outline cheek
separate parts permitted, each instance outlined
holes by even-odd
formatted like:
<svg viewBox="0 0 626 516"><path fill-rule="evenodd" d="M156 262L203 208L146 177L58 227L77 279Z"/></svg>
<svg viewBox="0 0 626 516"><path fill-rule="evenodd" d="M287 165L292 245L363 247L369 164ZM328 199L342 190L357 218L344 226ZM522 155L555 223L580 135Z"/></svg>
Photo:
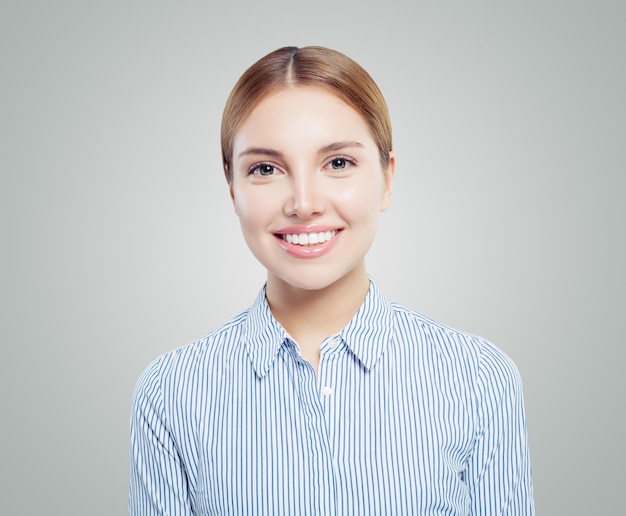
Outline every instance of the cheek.
<svg viewBox="0 0 626 516"><path fill-rule="evenodd" d="M235 211L242 224L248 224L253 221L259 215L263 205L258 196L253 195L244 189L238 188L233 189L233 203Z"/></svg>
<svg viewBox="0 0 626 516"><path fill-rule="evenodd" d="M337 190L334 194L334 203L338 210L343 213L345 217L358 221L366 221L371 219L372 217L377 218L381 208L382 188L382 180L379 184L374 178L372 181L365 181Z"/></svg>

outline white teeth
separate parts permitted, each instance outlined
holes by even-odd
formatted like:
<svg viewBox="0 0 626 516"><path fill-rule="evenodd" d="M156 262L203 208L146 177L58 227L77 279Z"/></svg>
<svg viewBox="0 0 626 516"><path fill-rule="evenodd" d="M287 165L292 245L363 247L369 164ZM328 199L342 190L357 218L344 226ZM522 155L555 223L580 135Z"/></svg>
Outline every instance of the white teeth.
<svg viewBox="0 0 626 516"><path fill-rule="evenodd" d="M282 238L291 244L302 245L304 246L320 244L327 241L331 240L336 235L337 231L325 231L327 232L311 233L289 234L283 234Z"/></svg>

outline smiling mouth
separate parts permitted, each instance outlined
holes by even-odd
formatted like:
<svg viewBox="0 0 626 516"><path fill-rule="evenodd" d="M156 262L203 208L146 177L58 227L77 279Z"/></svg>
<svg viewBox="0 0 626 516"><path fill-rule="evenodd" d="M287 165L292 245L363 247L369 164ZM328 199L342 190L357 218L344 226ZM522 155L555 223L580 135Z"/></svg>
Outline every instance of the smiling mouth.
<svg viewBox="0 0 626 516"><path fill-rule="evenodd" d="M320 232L305 233L283 234L277 235L290 244L302 246L312 246L332 240L337 234L337 230L330 231Z"/></svg>

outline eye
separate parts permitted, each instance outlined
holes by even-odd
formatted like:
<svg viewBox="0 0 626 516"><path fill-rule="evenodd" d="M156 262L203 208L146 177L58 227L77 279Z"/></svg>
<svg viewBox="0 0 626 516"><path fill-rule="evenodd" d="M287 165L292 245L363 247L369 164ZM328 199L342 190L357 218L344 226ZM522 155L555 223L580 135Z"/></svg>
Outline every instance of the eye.
<svg viewBox="0 0 626 516"><path fill-rule="evenodd" d="M325 167L330 169L339 171L344 170L350 166L354 165L356 163L348 158L342 157L336 157L331 160Z"/></svg>
<svg viewBox="0 0 626 516"><path fill-rule="evenodd" d="M249 169L248 174L250 175L269 176L273 175L276 171L276 167L270 164L262 163L263 164L258 164Z"/></svg>
<svg viewBox="0 0 626 516"><path fill-rule="evenodd" d="M331 167L334 169L342 169L346 168L347 164L346 160L342 158L335 158L331 163Z"/></svg>

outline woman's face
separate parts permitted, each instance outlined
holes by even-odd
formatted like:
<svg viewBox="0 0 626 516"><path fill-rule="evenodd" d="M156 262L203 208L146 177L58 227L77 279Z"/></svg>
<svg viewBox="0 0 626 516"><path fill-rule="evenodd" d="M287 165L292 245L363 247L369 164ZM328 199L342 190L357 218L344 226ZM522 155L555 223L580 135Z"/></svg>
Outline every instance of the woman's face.
<svg viewBox="0 0 626 516"><path fill-rule="evenodd" d="M377 146L365 121L357 111L334 94L320 87L298 87L280 90L264 98L245 121L235 135L233 149L231 194L245 240L255 256L268 269L268 282L281 281L295 287L310 290L322 289L358 270L364 270L364 257L374 238L379 212L387 208L390 199L394 165L393 155L387 170L382 169Z"/></svg>

